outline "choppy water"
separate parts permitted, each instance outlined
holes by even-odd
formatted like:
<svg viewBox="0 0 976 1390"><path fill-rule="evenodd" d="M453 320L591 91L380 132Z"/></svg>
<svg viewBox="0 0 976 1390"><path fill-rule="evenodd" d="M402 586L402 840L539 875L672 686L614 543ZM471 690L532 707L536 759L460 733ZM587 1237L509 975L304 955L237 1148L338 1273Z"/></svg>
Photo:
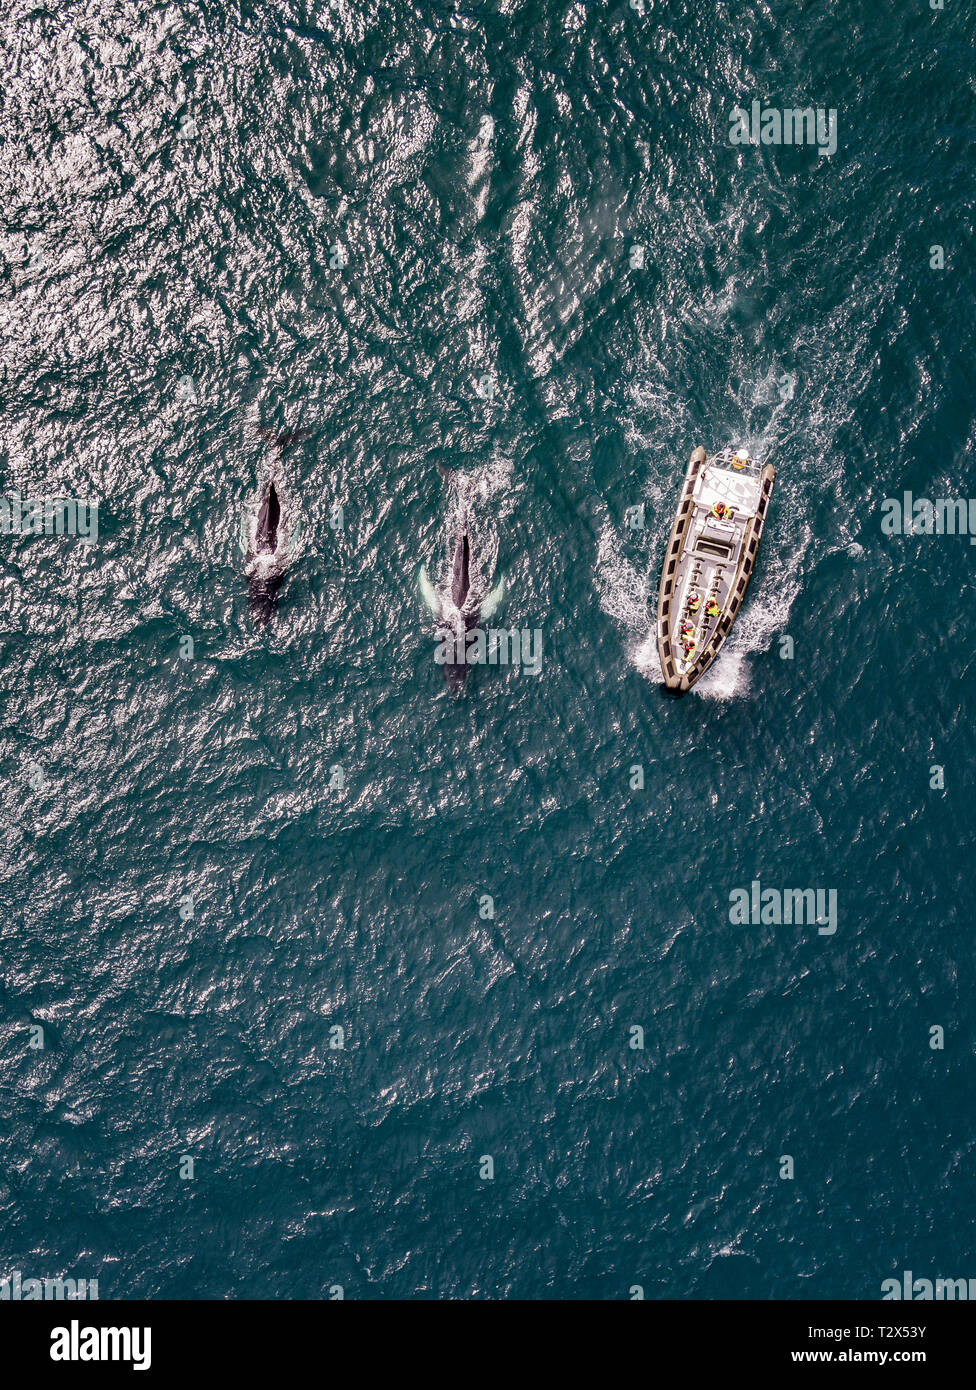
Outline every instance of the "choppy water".
<svg viewBox="0 0 976 1390"><path fill-rule="evenodd" d="M0 864L0 1275L98 1277L102 1297L293 1297L600 1297L876 1297L892 1272L973 1277L973 915L967 878L973 833L972 550L965 538L883 536L883 498L972 494L974 6L847 4L335 4L4 6L2 25L2 492L96 498L98 541L0 536ZM657 692L648 613L684 465L696 443L746 443L780 468L757 574L727 651L698 693L672 704ZM445 689L415 576L442 553L448 492L435 464L489 471L509 624L544 631L543 673L475 669L460 700ZM257 424L309 432L285 457L302 539L270 631L251 626L238 541L263 463ZM750 100L838 108L838 153L730 145L729 109ZM837 889L839 929L729 924L730 892L752 882ZM946 270L928 268L932 243L946 246ZM644 532L624 523L644 503Z"/></svg>

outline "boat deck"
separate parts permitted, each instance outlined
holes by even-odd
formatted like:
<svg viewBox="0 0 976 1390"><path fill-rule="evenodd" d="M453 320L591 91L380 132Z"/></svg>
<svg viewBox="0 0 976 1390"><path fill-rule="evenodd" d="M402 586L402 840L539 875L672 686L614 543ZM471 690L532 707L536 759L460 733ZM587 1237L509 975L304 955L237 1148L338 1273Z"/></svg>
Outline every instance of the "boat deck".
<svg viewBox="0 0 976 1390"><path fill-rule="evenodd" d="M658 609L658 644L665 686L679 694L691 688L715 658L736 617L753 568L775 474L772 465L740 464L729 449L708 459L700 447L691 456L663 568Z"/></svg>

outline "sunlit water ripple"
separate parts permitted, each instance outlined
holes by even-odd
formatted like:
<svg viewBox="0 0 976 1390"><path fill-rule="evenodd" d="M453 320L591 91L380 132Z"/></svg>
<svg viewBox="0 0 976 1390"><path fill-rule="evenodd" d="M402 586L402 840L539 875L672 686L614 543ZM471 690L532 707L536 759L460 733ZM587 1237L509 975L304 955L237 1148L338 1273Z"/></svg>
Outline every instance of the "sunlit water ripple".
<svg viewBox="0 0 976 1390"><path fill-rule="evenodd" d="M2 491L97 499L98 541L1 537L0 839L6 912L0 915L0 1275L98 1277L102 1297L452 1297L879 1297L881 1280L900 1269L973 1275L973 951L964 879L970 840L972 551L964 539L883 536L884 497L972 492L972 4L882 14L877 5L587 6L578 3L370 6L76 4L62 14L9 2L2 21ZM780 469L757 574L725 655L695 695L664 703L649 634L663 549L687 457L696 443L746 442ZM488 470L509 625L543 631L542 674L475 668L460 699L443 683L415 576L442 548L449 492L436 466ZM266 447L257 425L307 433L284 457L302 536L270 630L250 624L239 541ZM837 154L729 144L730 106L753 97L839 108ZM730 924L730 891L752 882L837 889L839 930ZM946 272L928 269L932 242L949 246Z"/></svg>

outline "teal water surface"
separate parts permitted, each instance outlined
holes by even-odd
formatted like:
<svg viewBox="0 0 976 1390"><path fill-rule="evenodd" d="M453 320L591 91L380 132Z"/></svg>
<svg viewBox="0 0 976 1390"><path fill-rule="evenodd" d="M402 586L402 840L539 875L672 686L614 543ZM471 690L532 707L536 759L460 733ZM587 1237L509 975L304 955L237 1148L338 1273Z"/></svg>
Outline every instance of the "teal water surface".
<svg viewBox="0 0 976 1390"><path fill-rule="evenodd" d="M972 550L966 536L884 535L883 499L973 493L973 4L606 4L505 0L490 4L75 4L58 13L12 0L2 18L2 492L97 499L98 540L0 535L0 882L0 1275L97 1277L101 1298L633 1298L878 1298L888 1276L973 1277L974 1159ZM715 674L682 702L662 699L650 635L663 550L689 452L743 442L779 468L757 575ZM479 475L509 592L504 622L543 633L542 672L474 668L460 697L446 689L415 578L441 555L450 490L435 464ZM270 629L252 626L238 538L267 454L256 426L306 433L283 457L302 537ZM835 107L838 151L730 144L731 107ZM837 927L731 923L731 894L750 883L836 891Z"/></svg>

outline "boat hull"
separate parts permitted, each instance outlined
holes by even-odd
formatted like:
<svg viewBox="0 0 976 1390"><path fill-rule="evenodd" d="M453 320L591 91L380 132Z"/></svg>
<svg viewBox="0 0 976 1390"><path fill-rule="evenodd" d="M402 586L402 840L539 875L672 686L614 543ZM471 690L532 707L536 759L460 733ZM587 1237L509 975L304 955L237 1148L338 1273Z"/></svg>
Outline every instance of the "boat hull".
<svg viewBox="0 0 976 1390"><path fill-rule="evenodd" d="M714 662L739 612L754 567L776 471L769 463L751 475L738 477L733 470L708 461L701 446L691 455L665 556L658 599L657 636L664 691L675 696L689 691ZM725 497L733 504L723 516L714 509L726 506ZM686 640L694 644L690 652L684 648Z"/></svg>

